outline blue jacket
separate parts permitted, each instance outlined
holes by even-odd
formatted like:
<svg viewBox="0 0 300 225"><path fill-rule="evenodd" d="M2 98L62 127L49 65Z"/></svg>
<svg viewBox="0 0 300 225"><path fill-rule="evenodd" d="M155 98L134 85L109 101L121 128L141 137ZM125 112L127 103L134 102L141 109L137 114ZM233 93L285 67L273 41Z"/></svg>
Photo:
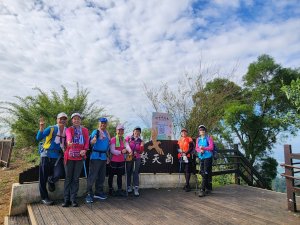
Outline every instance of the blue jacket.
<svg viewBox="0 0 300 225"><path fill-rule="evenodd" d="M52 135L52 137L50 141L50 145L48 144L49 147L45 148L45 147L47 143L44 143L44 149L48 151L44 151L41 153L41 157L46 157L48 156L50 158L58 158L60 153L62 150L60 144L55 143L55 138L58 132L58 125L53 125L55 126L50 126L45 129L44 130L43 132L39 131L38 132L36 136L36 140L39 141L43 140L44 139L48 136L50 135L51 127L55 128L54 129ZM65 139L64 140L65 142Z"/></svg>
<svg viewBox="0 0 300 225"><path fill-rule="evenodd" d="M110 138L108 133L105 129L103 138L102 140L100 136L95 143L92 148L92 152L90 158L92 160L107 160L107 153L109 149L110 143ZM94 130L90 136L90 141L92 140L97 133L97 130Z"/></svg>

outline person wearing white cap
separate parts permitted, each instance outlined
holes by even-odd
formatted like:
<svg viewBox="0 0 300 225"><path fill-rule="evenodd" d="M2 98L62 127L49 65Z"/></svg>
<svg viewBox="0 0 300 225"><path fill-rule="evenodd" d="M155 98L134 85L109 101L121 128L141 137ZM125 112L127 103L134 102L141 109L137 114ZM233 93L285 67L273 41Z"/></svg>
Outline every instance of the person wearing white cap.
<svg viewBox="0 0 300 225"><path fill-rule="evenodd" d="M198 127L199 131L199 136L196 140L196 147L195 149L198 154L198 158L200 159L200 170L202 178L202 182L201 187L199 194L199 198L204 196L210 192L212 188L211 182L212 166L212 161L214 144L213 139L212 137L207 135L206 133L207 129L203 124Z"/></svg>
<svg viewBox="0 0 300 225"><path fill-rule="evenodd" d="M127 136L125 140L129 143L130 148L132 152L129 154L126 160L127 181L127 192L130 193L134 190L134 196L138 197L140 195L139 192L139 172L141 161L141 154L143 153L144 149L144 143L140 136L141 132L141 128L137 126L137 127L134 128L133 133L131 136ZM134 188L133 190L131 186L131 176L133 176L133 180Z"/></svg>
<svg viewBox="0 0 300 225"><path fill-rule="evenodd" d="M45 129L45 123L44 118L40 118L39 125L39 129L36 138L39 141L46 139L41 148L40 155L41 156L39 170L39 189L41 198L41 202L46 205L52 205L53 201L49 199L48 193L46 185L48 181L48 188L50 192L55 191L55 184L64 174L63 161L62 157L65 146L66 140L66 125L68 117L66 113L62 112L57 115L57 124L53 126L50 126Z"/></svg>
<svg viewBox="0 0 300 225"><path fill-rule="evenodd" d="M130 153L131 153L131 150L128 143L125 140L123 134L124 136L124 127L122 124L118 124L116 130L116 136L111 139L110 144L110 150L112 157L111 156L110 167L110 171L108 179L109 191L109 195L113 195L113 179L114 175L117 175L117 182L118 190L116 193L117 196L123 196L125 195L123 190L122 189L122 177L125 173L125 154Z"/></svg>
<svg viewBox="0 0 300 225"><path fill-rule="evenodd" d="M67 148L64 155L65 169L66 176L64 186L64 202L62 205L63 207L67 207L71 205L74 207L78 207L78 203L76 201L77 193L79 189L79 179L83 166L82 160L85 160L86 156L86 152L89 147L89 133L87 128L81 126L81 122L82 116L78 113L73 113L71 116L73 126L67 128L66 133L67 144Z"/></svg>

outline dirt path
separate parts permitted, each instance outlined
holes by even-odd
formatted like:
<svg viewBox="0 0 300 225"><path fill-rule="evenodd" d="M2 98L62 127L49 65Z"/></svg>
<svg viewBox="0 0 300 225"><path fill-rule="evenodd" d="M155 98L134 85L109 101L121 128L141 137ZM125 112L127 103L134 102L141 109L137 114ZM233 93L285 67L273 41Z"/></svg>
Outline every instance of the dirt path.
<svg viewBox="0 0 300 225"><path fill-rule="evenodd" d="M0 224L4 224L4 216L8 215L9 211L10 200L11 194L11 188L13 183L18 183L19 175L20 172L24 171L24 170L33 166L33 164L27 162L23 159L25 154L31 151L29 150L31 149L25 150L23 149L21 150L23 154L18 157L12 156L12 157L9 168L0 168Z"/></svg>

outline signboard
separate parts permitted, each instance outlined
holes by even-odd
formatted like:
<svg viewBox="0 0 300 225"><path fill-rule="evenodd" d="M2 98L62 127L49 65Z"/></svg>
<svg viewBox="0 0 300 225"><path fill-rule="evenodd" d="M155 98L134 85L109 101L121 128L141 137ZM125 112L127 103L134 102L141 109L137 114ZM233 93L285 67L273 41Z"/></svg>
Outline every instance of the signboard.
<svg viewBox="0 0 300 225"><path fill-rule="evenodd" d="M141 161L140 172L143 173L178 173L180 168L180 164L177 155L177 141L174 140L170 141L158 141L158 146L156 146L156 143L152 141L145 143L145 148L144 152L141 156ZM196 164L194 155L190 160L192 161L192 173L195 173ZM181 172L185 172L182 169Z"/></svg>
<svg viewBox="0 0 300 225"><path fill-rule="evenodd" d="M157 140L171 140L172 138L172 129L173 127L172 122L172 118L170 114L165 113L153 112L152 115L152 129L157 131Z"/></svg>

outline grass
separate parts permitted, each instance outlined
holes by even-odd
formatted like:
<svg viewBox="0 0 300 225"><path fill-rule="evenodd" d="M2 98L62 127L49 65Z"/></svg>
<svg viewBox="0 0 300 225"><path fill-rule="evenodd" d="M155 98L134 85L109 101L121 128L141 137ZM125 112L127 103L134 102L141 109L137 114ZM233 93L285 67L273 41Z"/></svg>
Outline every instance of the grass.
<svg viewBox="0 0 300 225"><path fill-rule="evenodd" d="M9 211L10 200L11 194L11 188L13 183L18 183L19 173L20 173L26 169L31 167L38 163L38 161L34 160L33 161L34 157L29 155L33 154L33 149L31 148L15 149L14 147L11 157L10 164L9 168L1 168L0 171L0 224L4 224L4 216L8 215Z"/></svg>

